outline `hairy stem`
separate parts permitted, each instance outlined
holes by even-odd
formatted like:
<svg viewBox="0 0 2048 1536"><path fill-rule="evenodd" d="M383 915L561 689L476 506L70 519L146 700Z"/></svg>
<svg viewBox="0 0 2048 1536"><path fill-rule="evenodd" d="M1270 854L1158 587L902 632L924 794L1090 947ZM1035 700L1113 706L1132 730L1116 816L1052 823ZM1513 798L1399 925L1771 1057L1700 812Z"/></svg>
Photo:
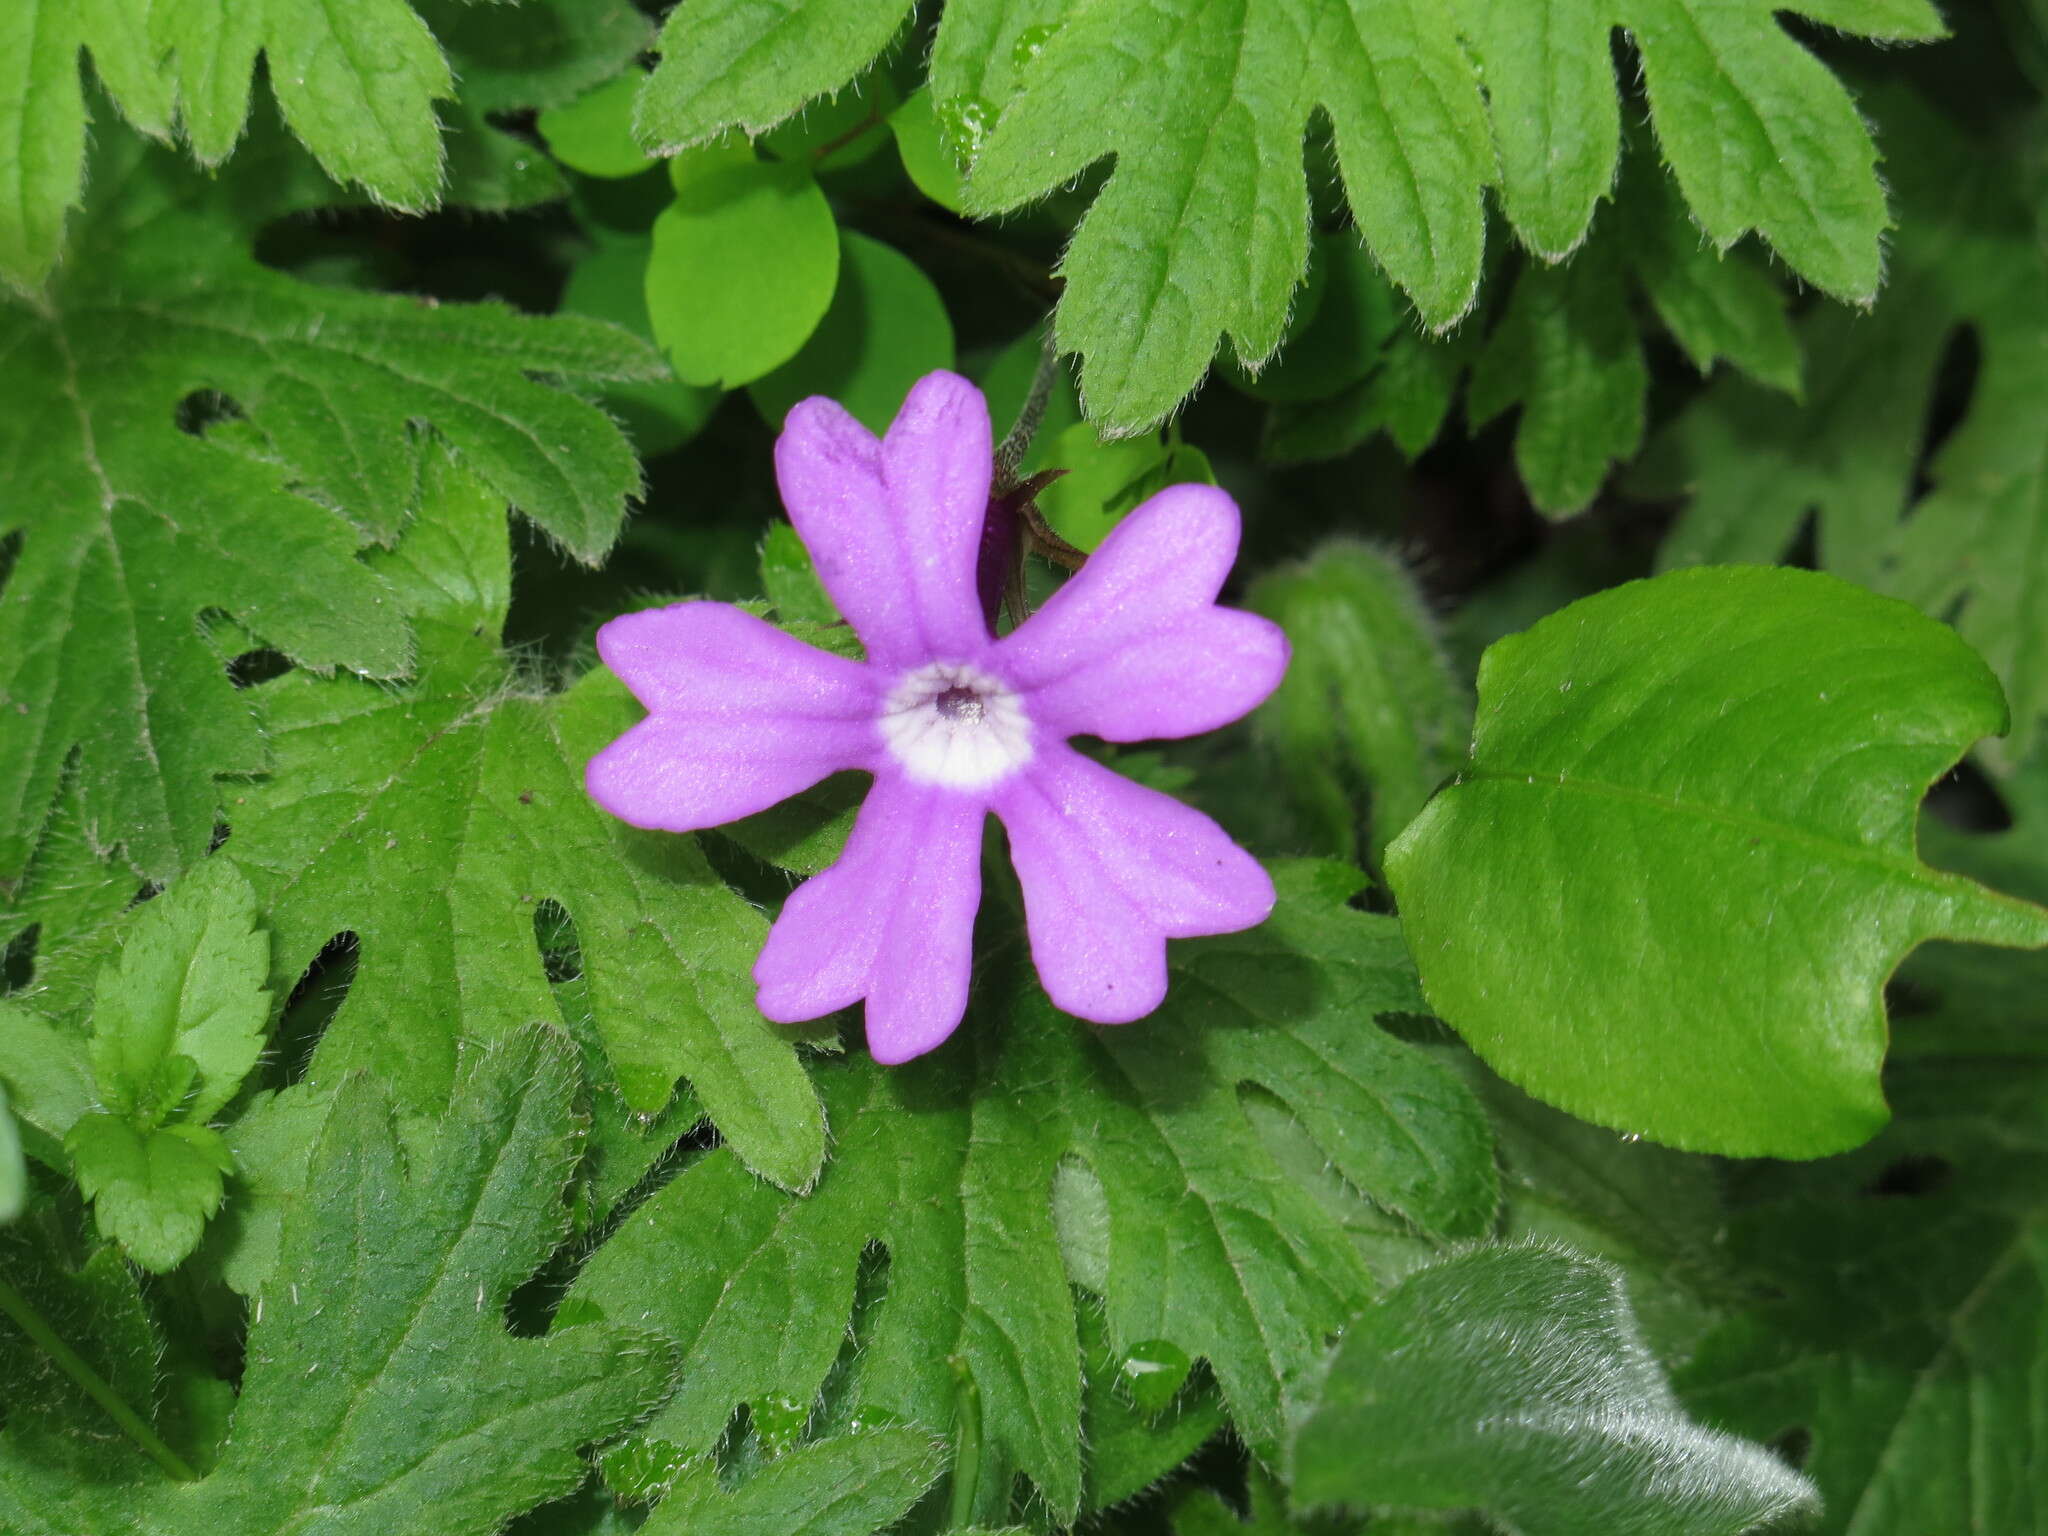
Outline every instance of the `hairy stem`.
<svg viewBox="0 0 2048 1536"><path fill-rule="evenodd" d="M36 1347L42 1350L75 1385L100 1406L119 1427L168 1474L179 1481L194 1482L197 1473L177 1455L92 1366L63 1341L20 1292L0 1278L0 1312L17 1325Z"/></svg>

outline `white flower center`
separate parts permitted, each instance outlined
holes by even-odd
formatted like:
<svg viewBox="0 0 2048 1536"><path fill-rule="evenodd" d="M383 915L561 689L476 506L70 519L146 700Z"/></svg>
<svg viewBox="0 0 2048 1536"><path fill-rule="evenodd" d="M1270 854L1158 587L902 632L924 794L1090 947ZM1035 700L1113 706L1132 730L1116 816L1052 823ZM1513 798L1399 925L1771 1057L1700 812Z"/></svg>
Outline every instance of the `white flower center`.
<svg viewBox="0 0 2048 1536"><path fill-rule="evenodd" d="M963 790L989 787L1025 764L1033 757L1031 725L1016 694L999 680L965 663L931 663L902 675L884 703L879 724L886 745L912 780Z"/></svg>

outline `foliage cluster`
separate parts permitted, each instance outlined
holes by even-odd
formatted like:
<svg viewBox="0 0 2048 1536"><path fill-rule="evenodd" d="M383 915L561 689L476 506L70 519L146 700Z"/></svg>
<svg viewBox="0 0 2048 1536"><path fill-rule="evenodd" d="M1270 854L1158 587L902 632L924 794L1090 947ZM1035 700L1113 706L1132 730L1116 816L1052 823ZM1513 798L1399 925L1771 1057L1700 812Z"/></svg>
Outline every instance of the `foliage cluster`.
<svg viewBox="0 0 2048 1536"><path fill-rule="evenodd" d="M0 14L0 1526L9 1536L1008 1532L2016 1533L2044 1528L2037 1459L2048 1188L2048 621L2048 13L2039 1L1767 0L734 0L358 0L10 0ZM1289 680L1244 727L1105 760L1212 813L1272 868L1281 904L1257 931L1175 945L1168 1003L1140 1024L1096 1030L1053 1010L1023 961L1018 893L992 858L970 1017L950 1046L902 1069L876 1066L847 1018L791 1031L758 1015L748 972L776 905L843 841L854 787L832 781L767 814L694 838L625 828L584 795L581 765L637 716L589 644L601 618L687 593L735 600L826 647L847 636L773 498L768 450L786 408L823 392L879 430L916 377L946 366L980 380L1002 429L1051 377L1023 470L1060 470L1038 510L1083 552L1161 485L1217 480L1246 510L1237 600L1287 627Z"/></svg>

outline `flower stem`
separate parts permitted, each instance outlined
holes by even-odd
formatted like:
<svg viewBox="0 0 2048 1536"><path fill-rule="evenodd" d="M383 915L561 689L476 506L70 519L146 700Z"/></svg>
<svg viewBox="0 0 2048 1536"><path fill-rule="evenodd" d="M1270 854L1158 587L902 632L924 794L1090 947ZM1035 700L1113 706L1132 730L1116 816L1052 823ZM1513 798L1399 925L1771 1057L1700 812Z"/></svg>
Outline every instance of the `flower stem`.
<svg viewBox="0 0 2048 1536"><path fill-rule="evenodd" d="M0 1279L0 1312L17 1325L35 1346L41 1349L75 1385L100 1406L128 1436L174 1479L185 1482L195 1481L197 1475L122 1398L98 1372L59 1337L27 1299L4 1279Z"/></svg>
<svg viewBox="0 0 2048 1536"><path fill-rule="evenodd" d="M982 1418L980 1394L963 1358L955 1356L948 1361L955 1380L956 1417L955 1422L955 1453L949 1502L949 1530L974 1525L981 1480L982 1444Z"/></svg>
<svg viewBox="0 0 2048 1536"><path fill-rule="evenodd" d="M1051 321L1048 317L1041 351L1030 389L1014 423L994 451L996 486L999 494L1015 483L1017 471L1028 452L1046 412L1057 375L1058 353Z"/></svg>

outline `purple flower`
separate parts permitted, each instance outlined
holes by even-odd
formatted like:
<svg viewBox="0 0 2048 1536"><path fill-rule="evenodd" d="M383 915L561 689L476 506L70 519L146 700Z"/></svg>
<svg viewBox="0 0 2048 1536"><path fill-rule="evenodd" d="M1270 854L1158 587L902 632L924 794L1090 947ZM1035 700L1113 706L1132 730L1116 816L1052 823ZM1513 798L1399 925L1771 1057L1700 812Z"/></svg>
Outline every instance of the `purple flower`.
<svg viewBox="0 0 2048 1536"><path fill-rule="evenodd" d="M981 393L961 377L940 371L920 380L881 441L830 399L810 398L791 409L775 453L780 492L824 584L867 648L865 664L819 651L731 605L700 600L616 618L598 633L599 653L651 713L588 764L588 790L608 811L638 826L685 832L759 812L842 769L866 770L875 779L839 861L792 892L754 967L761 1012L780 1023L813 1019L865 998L868 1041L876 1060L895 1064L933 1049L955 1030L967 1003L984 818L992 810L1004 823L1023 891L1033 959L1050 999L1068 1013L1103 1024L1132 1021L1155 1009L1166 991L1165 939L1243 930L1268 916L1275 896L1266 872L1206 816L1101 766L1066 744L1080 734L1120 742L1203 733L1248 713L1279 684L1289 652L1274 624L1213 603L1238 549L1239 515L1228 495L1208 485L1169 486L1131 513L1040 611L1002 640L991 637L976 574L992 474L990 421Z"/></svg>

